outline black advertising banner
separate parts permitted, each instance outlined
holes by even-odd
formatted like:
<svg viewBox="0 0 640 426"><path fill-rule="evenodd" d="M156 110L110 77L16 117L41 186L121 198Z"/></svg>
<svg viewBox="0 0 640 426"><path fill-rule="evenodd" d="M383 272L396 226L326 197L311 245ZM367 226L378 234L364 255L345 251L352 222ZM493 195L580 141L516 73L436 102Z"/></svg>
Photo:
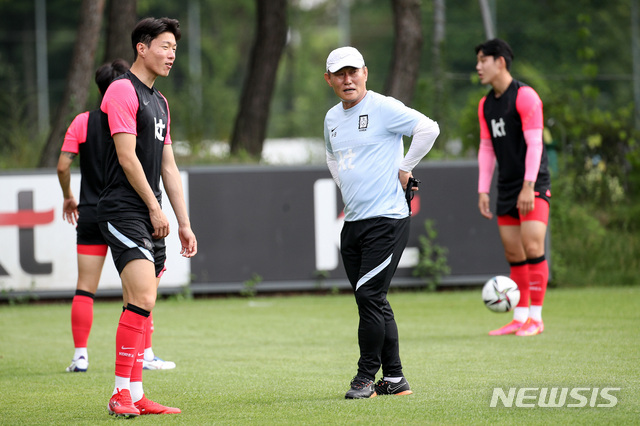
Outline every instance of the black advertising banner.
<svg viewBox="0 0 640 426"><path fill-rule="evenodd" d="M341 196L325 166L283 167L261 166L239 166L189 169L189 199L192 227L198 236L199 252L191 261L192 289L196 292L237 291L247 281L260 282L258 290L313 289L323 285L348 287L339 254L339 235L343 221ZM451 274L443 278L442 285L477 284L496 274L508 274L508 266L504 258L495 220L487 222L477 211L477 163L472 161L422 163L412 172L422 183L412 202L411 235L393 284L417 285L421 281L411 275L419 256L419 234L425 234L424 222L431 219L438 234L435 244L446 248Z"/></svg>
<svg viewBox="0 0 640 426"><path fill-rule="evenodd" d="M164 208L171 223L172 232L167 239L167 270L161 281L159 292L167 294L181 291L189 283L194 294L240 292L248 287L256 291L288 291L345 288L349 287L339 254L339 236L343 223L341 196L326 167L320 166L222 166L185 169L181 172L193 229L198 239L199 253L190 260L180 256L177 223L169 202L165 197ZM40 297L65 297L75 294L76 268L75 228L64 221L60 212L62 199L55 170L0 174L0 194L4 200L0 210L0 236L4 244L0 248L0 298L34 293ZM419 259L419 236L425 234L425 221L430 219L437 234L434 244L447 249L447 262L452 274L442 277L441 285L480 284L496 274L507 275L509 271L498 235L496 220L486 221L477 211L477 163L473 161L423 162L414 170L414 176L422 182L412 201L411 234L392 285L413 286L422 285L422 280L411 275ZM99 297L121 295L120 281L109 254L100 283ZM79 173L72 173L72 186L78 194L80 178Z"/></svg>

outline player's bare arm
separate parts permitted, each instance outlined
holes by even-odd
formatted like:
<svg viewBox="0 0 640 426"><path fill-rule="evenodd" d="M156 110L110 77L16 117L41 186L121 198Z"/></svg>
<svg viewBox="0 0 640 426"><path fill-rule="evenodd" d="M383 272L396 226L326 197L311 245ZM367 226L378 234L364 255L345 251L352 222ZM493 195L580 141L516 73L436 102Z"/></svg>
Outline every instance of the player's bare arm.
<svg viewBox="0 0 640 426"><path fill-rule="evenodd" d="M79 218L78 209L78 205L70 186L70 167L77 154L63 151L60 155L57 167L57 172L64 199L63 204L63 219L74 226Z"/></svg>
<svg viewBox="0 0 640 426"><path fill-rule="evenodd" d="M481 215L489 220L493 218L493 214L490 209L490 199L489 194L485 193L479 193L478 204L479 211Z"/></svg>
<svg viewBox="0 0 640 426"><path fill-rule="evenodd" d="M169 233L169 222L166 216L162 210L147 180L142 166L135 152L136 142L136 135L125 133L116 133L113 137L119 163L123 170L129 182L149 209L149 213L154 232L152 236L157 239L166 237Z"/></svg>
<svg viewBox="0 0 640 426"><path fill-rule="evenodd" d="M184 197L183 188L179 170L176 164L175 159L171 145L165 145L163 149L162 171L161 172L164 187L177 219L179 228L178 231L181 244L181 255L188 258L194 256L197 252L197 241L195 235L192 231Z"/></svg>

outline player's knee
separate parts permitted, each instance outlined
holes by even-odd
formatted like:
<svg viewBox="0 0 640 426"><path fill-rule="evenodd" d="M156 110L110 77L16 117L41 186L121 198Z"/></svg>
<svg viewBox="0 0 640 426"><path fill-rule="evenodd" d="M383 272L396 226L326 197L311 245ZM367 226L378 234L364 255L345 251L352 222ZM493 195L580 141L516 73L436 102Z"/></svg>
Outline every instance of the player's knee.
<svg viewBox="0 0 640 426"><path fill-rule="evenodd" d="M155 306L156 299L156 295L155 294L151 295L152 294L148 295L145 295L141 300L142 308L150 312L152 311Z"/></svg>
<svg viewBox="0 0 640 426"><path fill-rule="evenodd" d="M142 309L146 311L151 312L155 306L156 297L155 293L153 294L148 292L142 293L138 292L137 294L133 295L129 295L128 299L128 303L137 306Z"/></svg>
<svg viewBox="0 0 640 426"><path fill-rule="evenodd" d="M544 255L544 245L537 242L527 242L529 243L525 243L524 247L527 259L537 258L543 255Z"/></svg>
<svg viewBox="0 0 640 426"><path fill-rule="evenodd" d="M520 250L505 250L505 256L506 260L510 263L517 263L522 261L525 260L526 256L524 252Z"/></svg>

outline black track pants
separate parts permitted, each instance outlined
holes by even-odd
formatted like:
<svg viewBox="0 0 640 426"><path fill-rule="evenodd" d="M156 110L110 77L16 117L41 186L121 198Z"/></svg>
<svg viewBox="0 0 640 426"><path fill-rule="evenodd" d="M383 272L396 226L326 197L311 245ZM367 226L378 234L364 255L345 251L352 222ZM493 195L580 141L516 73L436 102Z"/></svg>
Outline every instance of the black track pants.
<svg viewBox="0 0 640 426"><path fill-rule="evenodd" d="M402 376L402 367L399 354L398 332L392 309L387 300L387 294L391 281L408 240L410 219L393 219L380 217L354 222L345 222L341 235L341 253L346 272L353 289L359 313L358 339L360 350L360 358L358 364L358 376L373 379L382 365L383 376Z"/></svg>

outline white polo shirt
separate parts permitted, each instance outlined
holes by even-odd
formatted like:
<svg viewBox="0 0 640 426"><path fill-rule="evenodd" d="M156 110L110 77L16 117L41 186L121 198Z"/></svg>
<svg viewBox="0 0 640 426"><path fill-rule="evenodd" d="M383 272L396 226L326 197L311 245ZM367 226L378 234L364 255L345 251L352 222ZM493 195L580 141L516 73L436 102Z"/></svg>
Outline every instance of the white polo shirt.
<svg viewBox="0 0 640 426"><path fill-rule="evenodd" d="M375 217L404 218L409 214L404 192L398 177L399 168L404 156L403 135L411 136L418 122L422 120L431 120L421 113L406 106L398 100L368 90L365 96L355 107L345 110L341 102L329 110L324 120L324 135L327 152L335 157L340 188L345 206L345 221L357 221Z"/></svg>

